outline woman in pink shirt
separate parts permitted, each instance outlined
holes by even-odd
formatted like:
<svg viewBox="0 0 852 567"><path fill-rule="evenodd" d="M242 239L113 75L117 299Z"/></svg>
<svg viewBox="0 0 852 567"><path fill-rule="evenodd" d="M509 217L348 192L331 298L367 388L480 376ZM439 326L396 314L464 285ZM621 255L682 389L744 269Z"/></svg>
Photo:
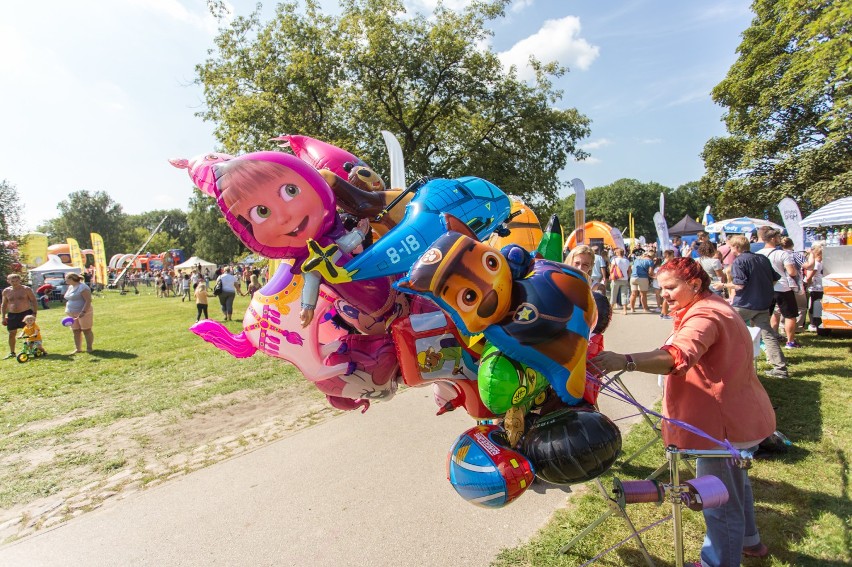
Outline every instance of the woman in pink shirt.
<svg viewBox="0 0 852 567"><path fill-rule="evenodd" d="M690 258L674 258L656 272L662 295L674 316L674 332L660 349L644 353L626 354L603 352L591 361L606 371L634 370L666 375L662 412L666 417L691 424L717 439L727 439L737 448L750 449L775 431L775 415L771 403L754 370L752 339L742 319L727 302L709 291L710 279L699 263ZM769 551L761 542L755 521L752 491L746 470L731 466L727 459L698 458L697 475L711 474L720 478L729 491L729 502L721 507L704 511L707 530L701 556L703 567L739 565L741 554L764 557ZM664 421L662 429L664 441L681 449L719 449L713 442Z"/></svg>

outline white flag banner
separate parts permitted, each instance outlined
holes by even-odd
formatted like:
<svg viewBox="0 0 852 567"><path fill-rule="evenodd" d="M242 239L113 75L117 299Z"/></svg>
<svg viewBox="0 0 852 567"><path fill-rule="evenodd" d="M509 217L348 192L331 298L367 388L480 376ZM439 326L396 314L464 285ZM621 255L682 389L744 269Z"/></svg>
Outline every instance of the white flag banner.
<svg viewBox="0 0 852 567"><path fill-rule="evenodd" d="M576 245L585 244L585 187L581 179L575 178L571 182L575 195L575 237Z"/></svg>
<svg viewBox="0 0 852 567"><path fill-rule="evenodd" d="M799 208L796 202L791 198L788 197L781 200L778 204L778 208L789 236L794 241L794 250L799 251L804 250L804 230L801 226L802 216Z"/></svg>
<svg viewBox="0 0 852 567"><path fill-rule="evenodd" d="M664 218L665 212L665 198L664 193L660 192L660 213Z"/></svg>
<svg viewBox="0 0 852 567"><path fill-rule="evenodd" d="M610 233L616 246L626 250L625 241L624 243L623 235L622 231L615 227L611 227Z"/></svg>
<svg viewBox="0 0 852 567"><path fill-rule="evenodd" d="M661 250L667 250L671 249L671 245L669 241L669 236L667 224L662 214L658 212L654 214L653 219L656 227L658 239L660 242Z"/></svg>
<svg viewBox="0 0 852 567"><path fill-rule="evenodd" d="M404 158L400 144L394 134L388 131L382 130L381 134L383 137L388 151L390 162L390 184L389 189L406 189L405 180Z"/></svg>

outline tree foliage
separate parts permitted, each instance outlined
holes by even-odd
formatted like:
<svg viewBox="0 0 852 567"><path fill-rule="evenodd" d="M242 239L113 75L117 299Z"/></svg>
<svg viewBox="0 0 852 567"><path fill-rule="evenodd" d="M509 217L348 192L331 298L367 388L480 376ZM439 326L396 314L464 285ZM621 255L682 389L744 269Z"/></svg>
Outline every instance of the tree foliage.
<svg viewBox="0 0 852 567"><path fill-rule="evenodd" d="M133 215L127 215L126 226L133 232L126 237L131 244L132 252L136 251L145 241L162 220L167 217L159 232L153 238L147 249L153 253L160 253L173 248L179 248L190 254L195 246L189 226L187 212L178 209L155 210Z"/></svg>
<svg viewBox="0 0 852 567"><path fill-rule="evenodd" d="M651 240L656 239L656 228L652 218L659 209L660 194L665 193L665 217L670 227L687 215L693 218L700 217L708 204L713 206L713 202L705 202L699 194L698 182L690 182L673 189L654 182L643 183L634 179L620 179L611 184L586 190L586 219L602 221L623 231L629 225L629 215L633 213L635 233L637 237L642 235ZM560 219L566 237L574 228L574 210L575 196L571 195L560 201L553 211ZM546 224L546 219L541 218L542 224Z"/></svg>
<svg viewBox="0 0 852 567"><path fill-rule="evenodd" d="M105 191L92 192L82 190L70 193L66 200L61 201L57 206L60 216L48 221L38 229L48 234L49 240L53 242L64 242L68 237L76 239L82 248L89 248L91 241L90 233L95 232L102 236L107 254L125 251L127 246L125 228L126 217L120 204L114 201Z"/></svg>
<svg viewBox="0 0 852 567"><path fill-rule="evenodd" d="M0 279L0 287L5 287L6 277L11 272L12 256L2 244L2 241L15 240L19 234L22 209L21 202L16 187L6 180L1 180L0 185Z"/></svg>
<svg viewBox="0 0 852 567"><path fill-rule="evenodd" d="M751 216L778 215L775 205L783 196L791 196L799 202L804 214L847 194L852 183L852 47L852 4L843 0L754 0L752 6L755 16L737 51L739 56L724 80L715 87L712 94L715 101L727 109L724 119L729 136L710 139L703 150L706 172L700 183L704 195L718 193L718 208L721 215L746 214Z"/></svg>
<svg viewBox="0 0 852 567"><path fill-rule="evenodd" d="M537 75L531 84L518 79L515 69L503 70L495 53L482 47L489 34L484 24L501 16L508 0L479 1L458 12L438 6L432 18L407 14L401 0L343 0L340 16L325 15L314 0L282 2L272 22L261 22L258 13L238 18L220 32L210 58L197 67L197 80L204 88L207 109L200 116L216 123L216 135L226 151L236 153L269 148L268 138L284 133L311 135L347 149L373 164L381 173L389 170L380 130L392 130L401 141L409 182L422 175L454 177L473 174L490 180L509 193L524 196L531 205L555 203L561 184L556 174L572 159L587 156L576 144L589 133L589 120L575 109L556 109L563 93L552 87L551 79L567 71L555 64L532 61Z"/></svg>
<svg viewBox="0 0 852 567"><path fill-rule="evenodd" d="M247 250L235 236L224 220L214 199L196 190L190 200L190 212L187 216L189 228L194 244L193 254L211 262L219 264L227 263L242 254L246 254Z"/></svg>

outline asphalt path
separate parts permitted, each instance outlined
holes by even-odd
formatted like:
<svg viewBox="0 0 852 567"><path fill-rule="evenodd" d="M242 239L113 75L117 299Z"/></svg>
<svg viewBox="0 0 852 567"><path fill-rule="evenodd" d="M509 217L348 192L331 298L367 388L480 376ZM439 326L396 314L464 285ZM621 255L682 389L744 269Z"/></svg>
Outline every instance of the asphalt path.
<svg viewBox="0 0 852 567"><path fill-rule="evenodd" d="M475 424L462 410L436 417L430 388L402 390L391 402L374 404L367 413L350 412L249 452L109 504L94 511L0 548L0 565L20 567L61 566L286 566L383 566L488 565L501 549L523 543L543 525L555 510L566 505L571 489L537 482L511 505L497 510L479 508L458 497L446 477L446 455L457 436ZM638 352L662 345L672 326L654 314L616 315L606 335L606 348L620 352ZM661 396L655 375L624 374L625 383L639 402L650 405ZM602 395L600 409L622 427L638 420L636 408Z"/></svg>

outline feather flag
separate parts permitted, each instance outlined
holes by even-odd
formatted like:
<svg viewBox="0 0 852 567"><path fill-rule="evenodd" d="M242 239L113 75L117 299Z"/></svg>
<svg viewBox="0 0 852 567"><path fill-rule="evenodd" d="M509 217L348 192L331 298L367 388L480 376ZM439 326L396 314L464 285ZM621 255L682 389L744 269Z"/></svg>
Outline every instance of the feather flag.
<svg viewBox="0 0 852 567"><path fill-rule="evenodd" d="M102 237L97 233L90 233L95 263L95 270L94 274L96 283L104 286L108 286L108 272L106 256L104 244Z"/></svg>

